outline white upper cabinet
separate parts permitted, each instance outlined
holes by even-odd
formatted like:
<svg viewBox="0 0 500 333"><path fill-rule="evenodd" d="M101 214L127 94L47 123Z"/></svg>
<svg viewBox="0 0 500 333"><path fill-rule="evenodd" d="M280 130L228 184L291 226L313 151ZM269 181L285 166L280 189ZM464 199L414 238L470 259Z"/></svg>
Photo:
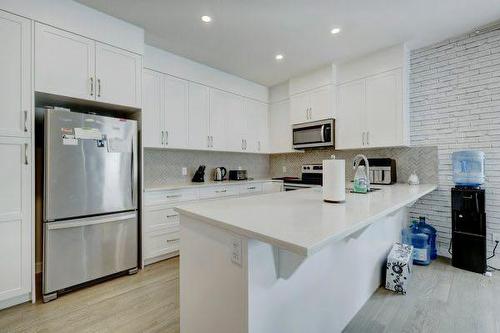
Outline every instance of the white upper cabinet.
<svg viewBox="0 0 500 333"><path fill-rule="evenodd" d="M164 103L164 124L165 129L164 138L164 143L166 147L173 148L188 148L188 82L165 74L164 79L163 93Z"/></svg>
<svg viewBox="0 0 500 333"><path fill-rule="evenodd" d="M310 92L311 99L310 104L310 120L313 121L321 120L330 118L334 118L335 94L335 89L330 85L318 88Z"/></svg>
<svg viewBox="0 0 500 333"><path fill-rule="evenodd" d="M162 94L163 93L162 88L163 75L157 72L145 69L143 73L143 106L141 114L142 114L142 138L144 147L159 148L163 147L164 143L163 109Z"/></svg>
<svg viewBox="0 0 500 333"><path fill-rule="evenodd" d="M246 125L246 118L244 113L243 98L237 95L222 91L219 91L217 95L219 100L217 104L213 106L222 109L220 110L214 110L216 114L223 115L221 120L219 115L217 118L224 123L225 141L223 150L234 151L245 151L245 141L247 137L248 129ZM219 134L214 133L214 142Z"/></svg>
<svg viewBox="0 0 500 333"><path fill-rule="evenodd" d="M91 40L72 33L36 22L35 41L35 91L87 100L93 100L106 103L137 108L141 108L141 87L142 57L133 53Z"/></svg>
<svg viewBox="0 0 500 333"><path fill-rule="evenodd" d="M0 99L2 102L2 110L0 113L0 136L16 136L21 137L30 136L31 130L31 25L29 20L7 13L0 11L0 39L2 42L2 48L0 52Z"/></svg>
<svg viewBox="0 0 500 333"><path fill-rule="evenodd" d="M294 151L292 147L292 128L289 117L290 104L289 100L279 101L270 105L269 117L270 121L269 125L270 129L269 133L270 137L270 153L285 153Z"/></svg>
<svg viewBox="0 0 500 333"><path fill-rule="evenodd" d="M338 149L350 149L363 147L365 141L364 134L366 126L366 120L364 116L365 110L365 104L363 96L365 95L365 85L364 81L355 81L338 86L338 98L337 113L335 125L336 131L336 138L335 147Z"/></svg>
<svg viewBox="0 0 500 333"><path fill-rule="evenodd" d="M338 86L338 105L336 121L336 148L341 149L371 148L382 147L402 146L407 145L406 112L403 102L404 96L402 85L402 69L397 69L344 84Z"/></svg>
<svg viewBox="0 0 500 333"><path fill-rule="evenodd" d="M189 82L188 89L188 144L191 149L209 149L211 145L209 118L209 88L200 84Z"/></svg>
<svg viewBox="0 0 500 333"><path fill-rule="evenodd" d="M301 93L290 97L290 124L296 124L310 121L309 120L310 102L311 101L310 94L306 92L307 93Z"/></svg>
<svg viewBox="0 0 500 333"><path fill-rule="evenodd" d="M366 121L367 125L366 132L366 145L373 147L386 147L405 144L404 136L403 115L403 111L402 78L401 69L397 69L392 71L374 76L366 79L366 94Z"/></svg>
<svg viewBox="0 0 500 333"><path fill-rule="evenodd" d="M58 29L38 23L36 23L35 36L35 90L38 91L58 95L73 97L81 99L95 99L95 42L89 39Z"/></svg>
<svg viewBox="0 0 500 333"><path fill-rule="evenodd" d="M408 53L405 46L401 44L374 53L337 66L337 76L339 84L337 88L336 133L336 149L351 149L385 147L405 146L409 144L409 132L407 92L408 86Z"/></svg>
<svg viewBox="0 0 500 333"><path fill-rule="evenodd" d="M247 128L246 133L246 137L244 137L244 151L260 153L265 153L269 151L269 119L268 104L248 99L245 99L244 108L244 119L246 119L246 124Z"/></svg>
<svg viewBox="0 0 500 333"><path fill-rule="evenodd" d="M329 118L334 118L334 105L335 107L334 98L334 88L330 85L321 87L294 95L290 96L290 120L292 124L321 120Z"/></svg>
<svg viewBox="0 0 500 333"><path fill-rule="evenodd" d="M226 150L228 149L226 145L227 141L227 134L225 130L226 122L226 107L227 93L224 92L217 89L210 88L210 122L209 120L210 128L210 144L212 149L217 150Z"/></svg>
<svg viewBox="0 0 500 333"><path fill-rule="evenodd" d="M102 102L139 108L141 107L141 85L142 57L133 53L104 44L96 42L95 53L96 65L95 69L96 89L96 100Z"/></svg>
<svg viewBox="0 0 500 333"><path fill-rule="evenodd" d="M31 183L30 138L5 138L0 137L0 156L2 156L2 171L0 175L0 219L0 246L2 270L0 277L0 302L16 297L27 296L21 301L26 300L31 290L31 227L32 223L31 208Z"/></svg>

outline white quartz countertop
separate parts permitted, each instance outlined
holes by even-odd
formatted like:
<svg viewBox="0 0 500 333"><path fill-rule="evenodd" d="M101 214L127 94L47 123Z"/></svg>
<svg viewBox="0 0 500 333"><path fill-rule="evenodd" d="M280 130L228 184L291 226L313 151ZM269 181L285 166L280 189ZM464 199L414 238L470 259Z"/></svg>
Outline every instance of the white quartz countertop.
<svg viewBox="0 0 500 333"><path fill-rule="evenodd" d="M156 186L145 187L144 192L161 191L178 189L189 188L201 187L212 186L218 186L239 185L243 185L251 183L276 182L282 182L282 180L273 180L268 178L266 179L262 179L240 180L241 181L231 180L217 181L209 180L201 183L193 182L189 182L175 183Z"/></svg>
<svg viewBox="0 0 500 333"><path fill-rule="evenodd" d="M346 193L346 202L342 204L327 203L323 202L321 188L316 188L215 201L195 203L176 208L179 213L196 218L213 225L244 236L262 241L303 256L309 256L320 250L330 242L342 239L366 227L384 217L413 202L436 189L436 185L428 184L413 186L402 184L396 184L388 186L380 186L381 190L366 194Z"/></svg>

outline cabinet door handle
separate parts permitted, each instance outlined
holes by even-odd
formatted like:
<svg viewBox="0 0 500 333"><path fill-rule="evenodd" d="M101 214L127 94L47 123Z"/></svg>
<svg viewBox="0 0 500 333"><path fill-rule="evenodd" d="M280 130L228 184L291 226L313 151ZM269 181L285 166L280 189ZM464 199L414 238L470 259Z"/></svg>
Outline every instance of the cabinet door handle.
<svg viewBox="0 0 500 333"><path fill-rule="evenodd" d="M94 96L94 78L92 77L90 77L90 96Z"/></svg>
<svg viewBox="0 0 500 333"><path fill-rule="evenodd" d="M362 144L364 147L365 143L365 132L362 132Z"/></svg>
<svg viewBox="0 0 500 333"><path fill-rule="evenodd" d="M309 110L309 118L311 121L312 117L312 107L310 107Z"/></svg>
<svg viewBox="0 0 500 333"><path fill-rule="evenodd" d="M169 131L165 131L165 145L168 146L169 144Z"/></svg>
<svg viewBox="0 0 500 333"><path fill-rule="evenodd" d="M97 93L97 97L101 97L101 80L99 79L97 79L97 87L98 91Z"/></svg>
<svg viewBox="0 0 500 333"><path fill-rule="evenodd" d="M370 145L369 140L369 132L370 134L369 130L366 135L366 139L367 145Z"/></svg>
<svg viewBox="0 0 500 333"><path fill-rule="evenodd" d="M210 136L207 136L207 148L210 148Z"/></svg>
<svg viewBox="0 0 500 333"><path fill-rule="evenodd" d="M24 146L24 154L25 159L24 164L27 165L29 164L28 149L28 143L25 143Z"/></svg>
<svg viewBox="0 0 500 333"><path fill-rule="evenodd" d="M261 143L262 142L258 141L258 151L261 151Z"/></svg>
<svg viewBox="0 0 500 333"><path fill-rule="evenodd" d="M214 145L214 140L213 136L209 137L212 139L210 141L212 142L210 144L213 149Z"/></svg>
<svg viewBox="0 0 500 333"><path fill-rule="evenodd" d="M24 110L24 132L28 132L28 110Z"/></svg>
<svg viewBox="0 0 500 333"><path fill-rule="evenodd" d="M162 129L161 134L161 145L164 145L164 132Z"/></svg>

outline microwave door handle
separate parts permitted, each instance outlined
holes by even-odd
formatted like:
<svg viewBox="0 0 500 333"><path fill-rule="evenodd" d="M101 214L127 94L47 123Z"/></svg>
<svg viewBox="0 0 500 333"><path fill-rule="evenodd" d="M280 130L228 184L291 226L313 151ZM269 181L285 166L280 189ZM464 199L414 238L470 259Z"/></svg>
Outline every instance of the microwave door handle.
<svg viewBox="0 0 500 333"><path fill-rule="evenodd" d="M325 141L325 125L322 125L321 128L321 142L324 143Z"/></svg>

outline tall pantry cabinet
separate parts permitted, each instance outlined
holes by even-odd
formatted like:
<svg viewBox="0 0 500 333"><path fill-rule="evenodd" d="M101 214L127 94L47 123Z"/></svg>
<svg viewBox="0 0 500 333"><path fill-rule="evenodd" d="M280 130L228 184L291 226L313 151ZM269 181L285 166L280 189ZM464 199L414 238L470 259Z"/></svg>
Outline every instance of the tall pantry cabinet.
<svg viewBox="0 0 500 333"><path fill-rule="evenodd" d="M32 59L31 34L32 24L30 20L0 10L0 41L2 45L0 52L0 97L1 104L0 111L0 156L2 156L0 178L0 300L0 309L31 299L32 283L32 260L33 256L32 241L32 206L33 202L32 191L33 168L32 163L33 150L32 127L33 120L32 93Z"/></svg>

